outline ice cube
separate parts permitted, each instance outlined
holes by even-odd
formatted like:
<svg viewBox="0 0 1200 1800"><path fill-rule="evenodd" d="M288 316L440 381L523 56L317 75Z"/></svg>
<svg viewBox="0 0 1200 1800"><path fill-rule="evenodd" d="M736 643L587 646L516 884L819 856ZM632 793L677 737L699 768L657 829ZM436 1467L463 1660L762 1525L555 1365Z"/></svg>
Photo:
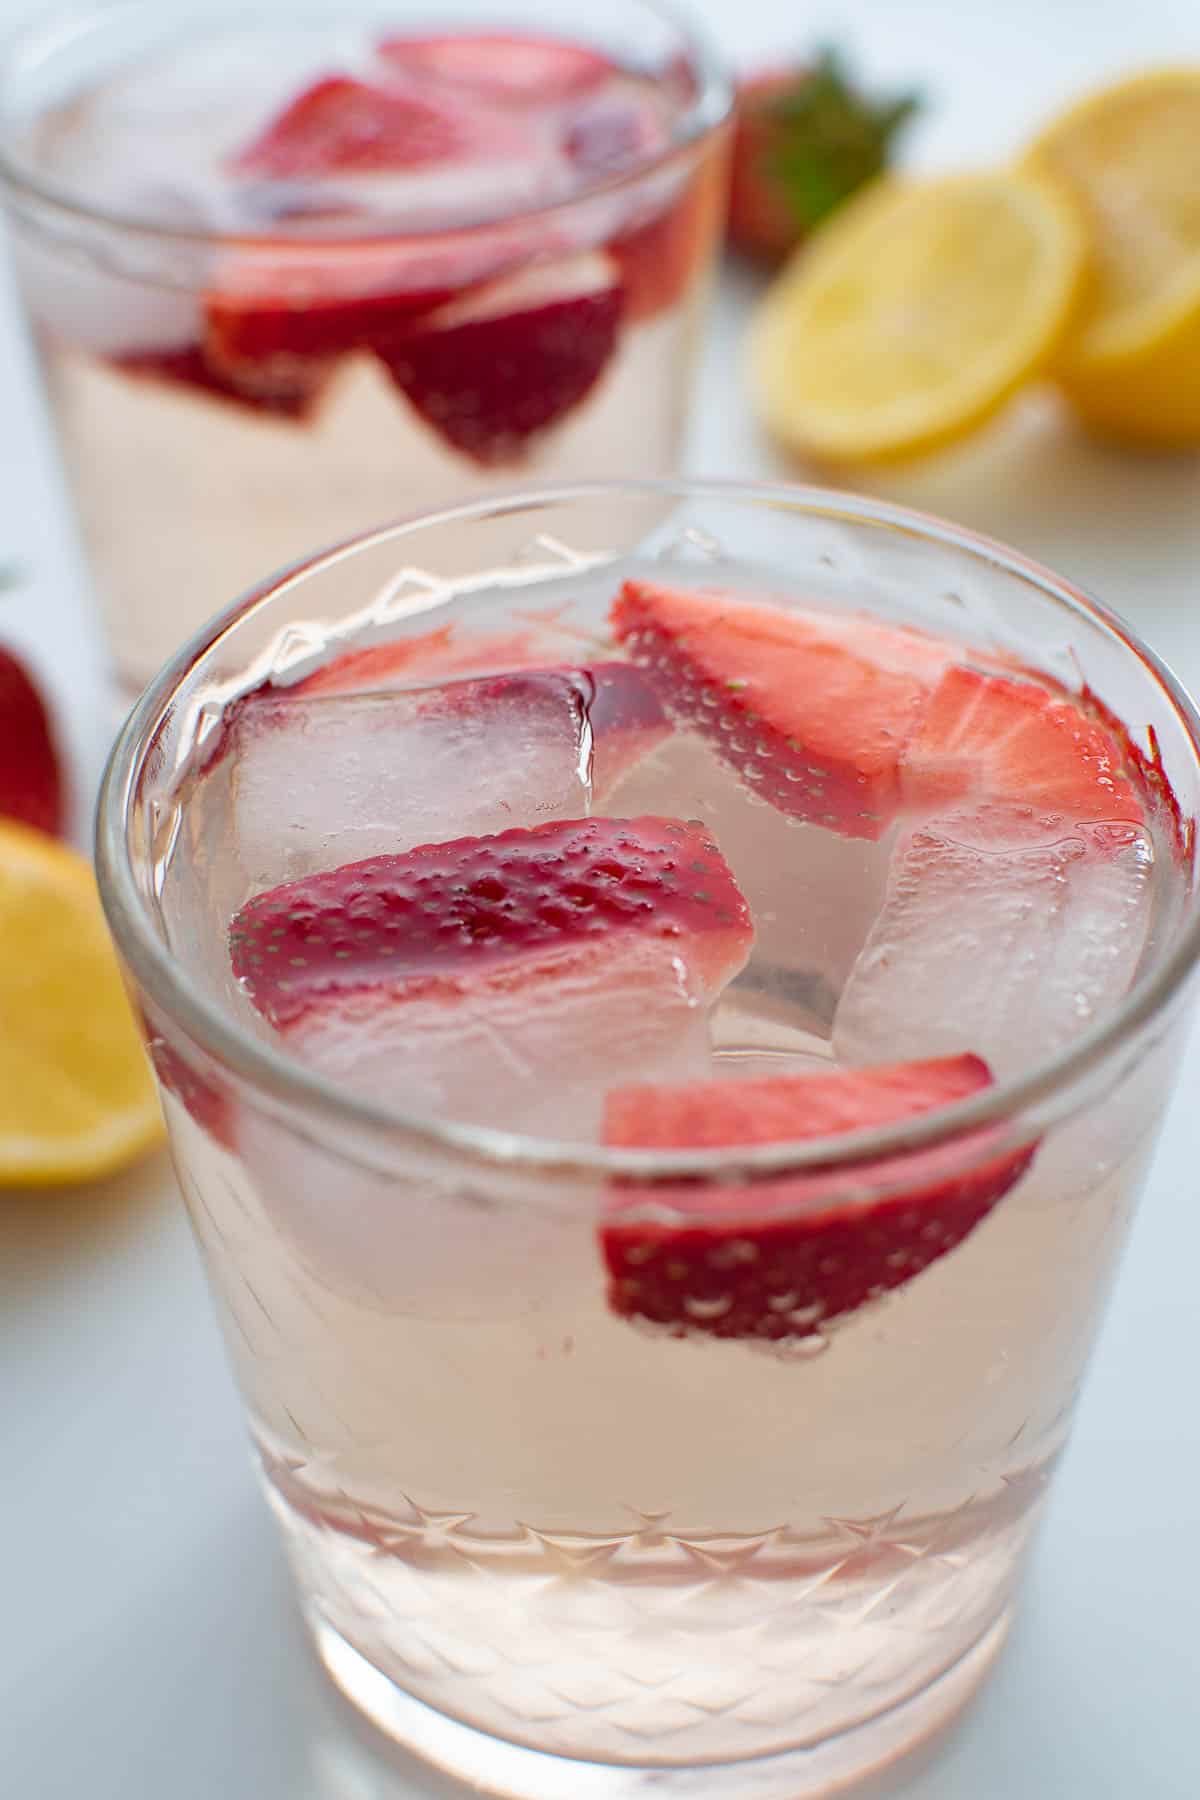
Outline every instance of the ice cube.
<svg viewBox="0 0 1200 1800"><path fill-rule="evenodd" d="M361 1095L416 1114L576 1141L596 1141L606 1092L636 1071L638 1080L684 1082L710 1075L708 1010L682 962L657 946L638 945L589 960L565 963L561 976L543 971L530 983L522 973L476 983L435 996L379 1002L377 996L317 1012L288 1037L288 1048L333 1080Z"/></svg>
<svg viewBox="0 0 1200 1800"><path fill-rule="evenodd" d="M754 787L726 767L700 737L681 731L639 763L604 801L604 811L626 816L649 812L702 820L708 826L749 904L757 933L753 955L724 1002L783 1015L827 1037L842 987L879 910L886 886L891 837L875 842L845 837L789 817L755 794Z"/></svg>
<svg viewBox="0 0 1200 1800"><path fill-rule="evenodd" d="M309 696L268 691L250 695L230 720L222 761L231 768L234 836L246 894L321 869L452 838L483 835L553 819L585 816L589 802L588 686L583 679L556 672L520 672L420 689L376 694Z"/></svg>
<svg viewBox="0 0 1200 1800"><path fill-rule="evenodd" d="M998 1076L1012 1076L1067 1045L1121 998L1135 973L1150 923L1154 862L1150 837L1135 826L1074 826L1057 841L1031 845L987 840L950 821L913 830L897 850L882 911L848 980L835 1020L833 1039L837 1056L858 1063L939 1056L969 1050L984 1057Z"/></svg>

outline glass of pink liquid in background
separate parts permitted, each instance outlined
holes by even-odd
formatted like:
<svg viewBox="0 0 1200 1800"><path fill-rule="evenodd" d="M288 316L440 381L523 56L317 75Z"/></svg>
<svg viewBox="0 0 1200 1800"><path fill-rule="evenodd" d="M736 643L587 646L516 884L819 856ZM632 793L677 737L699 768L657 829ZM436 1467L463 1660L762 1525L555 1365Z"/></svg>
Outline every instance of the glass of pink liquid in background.
<svg viewBox="0 0 1200 1800"><path fill-rule="evenodd" d="M899 1755L955 1712L998 1650L1172 1081L1200 937L1194 863L1200 721L1170 676L1122 624L1064 582L994 544L897 508L812 490L634 484L567 488L467 506L385 530L268 583L210 625L148 688L116 744L100 806L99 869L108 915L142 1004L180 1176L306 1616L331 1676L385 1732L483 1791L535 1800L815 1796Z"/></svg>
<svg viewBox="0 0 1200 1800"><path fill-rule="evenodd" d="M30 32L10 52L0 80L0 174L18 275L117 668L132 692L230 595L308 550L417 508L469 498L530 471L548 477L669 474L679 449L708 268L722 217L728 88L703 46L653 3L617 0L589 14L537 0L461 0L450 8L399 0L225 9L197 0L145 3L105 6Z"/></svg>

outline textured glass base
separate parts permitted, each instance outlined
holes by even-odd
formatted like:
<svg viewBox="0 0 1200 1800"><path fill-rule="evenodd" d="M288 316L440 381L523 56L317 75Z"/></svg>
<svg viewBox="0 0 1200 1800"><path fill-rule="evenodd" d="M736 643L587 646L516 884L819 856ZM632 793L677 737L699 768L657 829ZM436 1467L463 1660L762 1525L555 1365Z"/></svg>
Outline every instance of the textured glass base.
<svg viewBox="0 0 1200 1800"><path fill-rule="evenodd" d="M601 1764L547 1754L494 1738L445 1716L403 1692L322 1620L311 1621L318 1651L334 1682L361 1713L397 1744L466 1784L472 1793L512 1800L812 1800L843 1792L915 1750L951 1721L983 1680L1002 1645L1010 1622L1007 1613L951 1668L907 1701L861 1726L817 1745L744 1761L682 1768Z"/></svg>

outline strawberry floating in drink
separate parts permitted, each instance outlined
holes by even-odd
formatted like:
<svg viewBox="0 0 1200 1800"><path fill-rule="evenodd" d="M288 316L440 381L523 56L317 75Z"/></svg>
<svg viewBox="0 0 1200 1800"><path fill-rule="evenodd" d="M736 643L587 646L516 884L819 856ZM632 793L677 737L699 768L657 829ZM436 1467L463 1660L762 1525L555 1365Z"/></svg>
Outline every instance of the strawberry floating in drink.
<svg viewBox="0 0 1200 1800"><path fill-rule="evenodd" d="M716 846L699 825L670 819L556 821L524 830L424 844L402 855L373 857L275 888L246 903L232 921L229 937L232 968L252 1003L293 1052L331 1075L411 1110L450 1106L481 1122L539 1124L548 1136L573 1137L594 1128L605 1085L632 1061L667 1068L703 1067L707 1043L706 1007L744 964L754 936L747 909Z"/></svg>
<svg viewBox="0 0 1200 1800"><path fill-rule="evenodd" d="M626 582L610 613L614 635L655 686L671 712L710 739L723 758L752 781L756 791L786 813L855 837L878 838L902 807L899 755L952 653L950 646L916 632L882 625L859 616L791 611L729 595L695 592L634 580Z"/></svg>
<svg viewBox="0 0 1200 1800"><path fill-rule="evenodd" d="M423 321L381 353L392 378L425 421L460 452L482 465L518 462L533 443L572 412L600 380L615 350L624 296L617 274L605 257L588 256L566 265L531 270L452 303Z"/></svg>
<svg viewBox="0 0 1200 1800"><path fill-rule="evenodd" d="M328 76L300 93L255 140L241 149L231 161L238 174L294 179L347 172L366 173L412 169L481 157L486 140L468 109L423 97L414 90L381 87L346 77Z"/></svg>
<svg viewBox="0 0 1200 1800"><path fill-rule="evenodd" d="M1145 809L1124 769L1120 744L1110 731L1070 697L1056 694L1032 679L1021 679L953 665L941 677L902 756L901 787L907 805L932 811L963 810L971 801L1018 806L1032 813L1049 813L1071 822L1105 820L1142 823Z"/></svg>
<svg viewBox="0 0 1200 1800"><path fill-rule="evenodd" d="M918 1151L856 1170L850 1182L833 1170L767 1176L735 1186L727 1182L614 1183L600 1232L613 1311L685 1333L770 1341L819 1335L825 1326L912 1279L961 1243L1027 1170L1031 1148L990 1155L982 1138L970 1149ZM610 1094L605 1111L604 1140L610 1147L653 1150L726 1150L826 1138L893 1126L971 1097L991 1084L991 1073L979 1057L965 1057L817 1075L712 1082L677 1088L627 1087Z"/></svg>

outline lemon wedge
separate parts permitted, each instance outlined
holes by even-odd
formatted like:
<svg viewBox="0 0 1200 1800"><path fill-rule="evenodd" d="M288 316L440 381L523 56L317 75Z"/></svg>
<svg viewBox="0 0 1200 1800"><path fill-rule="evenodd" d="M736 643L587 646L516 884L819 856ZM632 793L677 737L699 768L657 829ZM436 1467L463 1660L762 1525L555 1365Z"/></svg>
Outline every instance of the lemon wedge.
<svg viewBox="0 0 1200 1800"><path fill-rule="evenodd" d="M1049 125L1028 151L1023 167L1063 185L1086 215L1092 242L1092 269L1086 301L1060 356L1057 371L1062 387L1083 417L1107 435L1136 443L1185 446L1200 443L1200 71L1199 67L1154 70L1091 95Z"/></svg>
<svg viewBox="0 0 1200 1800"><path fill-rule="evenodd" d="M1022 384L1052 361L1081 296L1087 240L1079 213L1059 187L1035 173L1002 171L915 182L884 180L867 189L793 258L761 302L749 339L749 378L755 407L766 428L787 447L840 461L881 460L923 452L958 438L997 410Z"/></svg>
<svg viewBox="0 0 1200 1800"><path fill-rule="evenodd" d="M112 1172L154 1144L162 1133L161 1115L149 1066L142 1049L106 927L90 865L76 853L31 828L0 821L0 1186L37 1186L78 1181Z"/></svg>

